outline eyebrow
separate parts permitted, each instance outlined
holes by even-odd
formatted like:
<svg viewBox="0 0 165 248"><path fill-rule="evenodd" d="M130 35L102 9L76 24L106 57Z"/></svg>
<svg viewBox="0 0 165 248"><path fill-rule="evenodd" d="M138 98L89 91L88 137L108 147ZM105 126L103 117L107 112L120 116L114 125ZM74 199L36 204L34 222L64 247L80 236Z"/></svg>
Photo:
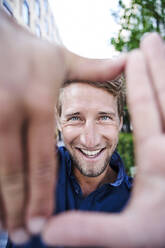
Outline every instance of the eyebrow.
<svg viewBox="0 0 165 248"><path fill-rule="evenodd" d="M68 117L80 115L80 112L76 112L72 113L66 114L66 117Z"/></svg>
<svg viewBox="0 0 165 248"><path fill-rule="evenodd" d="M101 115L110 115L115 116L115 112L104 112L102 111L98 113Z"/></svg>
<svg viewBox="0 0 165 248"><path fill-rule="evenodd" d="M102 115L108 115L115 116L115 112L107 112L101 111L97 114ZM80 112L76 112L72 113L66 114L66 117L68 117L80 115Z"/></svg>

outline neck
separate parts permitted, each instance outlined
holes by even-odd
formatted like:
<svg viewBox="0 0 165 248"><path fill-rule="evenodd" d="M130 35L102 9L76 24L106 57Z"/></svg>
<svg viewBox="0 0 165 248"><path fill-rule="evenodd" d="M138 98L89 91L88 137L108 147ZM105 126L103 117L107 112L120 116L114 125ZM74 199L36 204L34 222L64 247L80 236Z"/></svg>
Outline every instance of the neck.
<svg viewBox="0 0 165 248"><path fill-rule="evenodd" d="M97 189L97 188L106 183L113 183L116 179L117 175L115 171L108 165L105 171L100 175L96 177L89 177L82 175L80 171L76 168L74 166L73 172L80 186L84 197L88 196L91 193Z"/></svg>

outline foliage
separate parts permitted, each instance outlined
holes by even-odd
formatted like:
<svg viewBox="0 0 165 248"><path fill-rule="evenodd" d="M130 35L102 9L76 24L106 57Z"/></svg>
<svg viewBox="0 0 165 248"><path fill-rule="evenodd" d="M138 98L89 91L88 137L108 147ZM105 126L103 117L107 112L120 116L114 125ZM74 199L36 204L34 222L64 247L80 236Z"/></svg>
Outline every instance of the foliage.
<svg viewBox="0 0 165 248"><path fill-rule="evenodd" d="M115 19L120 26L120 28L116 37L111 38L111 44L114 45L115 49L119 51L129 51L135 48L138 48L140 40L144 33L151 32L155 31L161 34L165 40L165 0L132 0L129 7L125 5L123 0L119 0L119 5L120 11L112 13Z"/></svg>
<svg viewBox="0 0 165 248"><path fill-rule="evenodd" d="M165 0L130 0L130 4L128 5L125 4L126 0L118 0L119 6L119 11L115 11L111 13L114 17L115 21L119 24L120 27L118 33L115 37L111 38L111 42L117 51L129 51L139 47L140 40L144 33L155 31L161 34L165 40ZM124 116L124 123L122 131L127 132L131 132L129 116L127 106L125 103Z"/></svg>
<svg viewBox="0 0 165 248"><path fill-rule="evenodd" d="M119 138L118 147L117 145L117 150L121 157L125 165L126 170L129 175L131 174L130 169L133 165L134 167L134 154L133 141L133 137L132 133L120 133Z"/></svg>
<svg viewBox="0 0 165 248"><path fill-rule="evenodd" d="M126 102L125 104L123 114L123 123L122 132L131 133L132 132L131 127L130 117L128 109Z"/></svg>

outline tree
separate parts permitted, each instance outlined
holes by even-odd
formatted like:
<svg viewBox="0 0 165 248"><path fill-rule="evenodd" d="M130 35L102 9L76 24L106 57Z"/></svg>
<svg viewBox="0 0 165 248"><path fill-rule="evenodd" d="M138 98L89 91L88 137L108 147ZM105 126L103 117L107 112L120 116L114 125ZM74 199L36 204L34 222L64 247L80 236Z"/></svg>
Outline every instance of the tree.
<svg viewBox="0 0 165 248"><path fill-rule="evenodd" d="M119 0L119 6L120 10L119 13L115 12L112 13L116 20L120 26L120 28L116 37L111 38L111 44L114 45L115 49L119 51L129 51L135 48L138 48L140 40L144 33L149 32L155 31L161 34L165 40L165 0L132 0L129 7L124 3L124 0Z"/></svg>
<svg viewBox="0 0 165 248"><path fill-rule="evenodd" d="M118 0L119 6L119 11L114 11L111 13L114 17L116 22L118 23L120 27L118 32L116 36L111 38L111 43L117 51L129 51L139 47L140 40L143 35L147 32L151 32L155 31L161 34L161 35L165 40L165 0L130 0L129 6L125 5L126 0ZM123 132L131 132L129 112L126 104L125 103L124 116L123 122L124 122L123 128Z"/></svg>

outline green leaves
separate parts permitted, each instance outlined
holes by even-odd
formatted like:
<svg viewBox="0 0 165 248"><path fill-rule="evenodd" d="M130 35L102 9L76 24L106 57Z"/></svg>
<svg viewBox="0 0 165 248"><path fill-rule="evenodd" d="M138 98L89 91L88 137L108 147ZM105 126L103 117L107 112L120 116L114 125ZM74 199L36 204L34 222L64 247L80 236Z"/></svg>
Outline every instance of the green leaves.
<svg viewBox="0 0 165 248"><path fill-rule="evenodd" d="M118 147L117 145L117 150L121 156L121 157L123 161L127 172L129 176L130 174L131 176L131 167L135 166L134 165L134 154L133 141L133 137L132 133L120 133L119 138Z"/></svg>
<svg viewBox="0 0 165 248"><path fill-rule="evenodd" d="M144 33L151 32L155 31L161 34L164 39L165 37L165 0L132 0L131 4L127 7L124 3L124 0L119 0L120 11L113 14L115 16L115 20L120 20L119 25L120 23L120 28L117 35L111 38L111 43L115 48L116 50L121 51L129 51L139 47L140 40Z"/></svg>

